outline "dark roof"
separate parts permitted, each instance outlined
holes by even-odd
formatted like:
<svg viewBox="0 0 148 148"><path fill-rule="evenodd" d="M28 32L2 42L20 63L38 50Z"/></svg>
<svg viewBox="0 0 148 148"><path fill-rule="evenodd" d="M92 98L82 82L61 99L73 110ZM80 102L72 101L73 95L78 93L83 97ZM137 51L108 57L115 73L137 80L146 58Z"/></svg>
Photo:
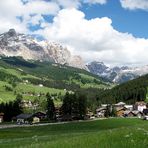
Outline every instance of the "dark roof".
<svg viewBox="0 0 148 148"><path fill-rule="evenodd" d="M37 112L32 115L46 115L46 113L42 112Z"/></svg>
<svg viewBox="0 0 148 148"><path fill-rule="evenodd" d="M28 119L32 117L32 114L21 114L15 117L18 119Z"/></svg>

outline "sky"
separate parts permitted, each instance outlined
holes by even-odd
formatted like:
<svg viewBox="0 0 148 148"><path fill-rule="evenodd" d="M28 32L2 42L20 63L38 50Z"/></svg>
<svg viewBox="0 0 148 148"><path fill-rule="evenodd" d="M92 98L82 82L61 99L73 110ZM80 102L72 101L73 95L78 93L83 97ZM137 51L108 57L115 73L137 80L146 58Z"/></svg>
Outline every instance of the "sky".
<svg viewBox="0 0 148 148"><path fill-rule="evenodd" d="M32 35L41 40L46 40L50 42L57 42L68 48L72 54L81 56L85 62L97 61L101 61L109 65L126 65L130 66L143 65L148 65L148 28L147 30L148 22L148 0L1 0L0 5L0 33L7 32L10 28L14 28L18 32Z"/></svg>

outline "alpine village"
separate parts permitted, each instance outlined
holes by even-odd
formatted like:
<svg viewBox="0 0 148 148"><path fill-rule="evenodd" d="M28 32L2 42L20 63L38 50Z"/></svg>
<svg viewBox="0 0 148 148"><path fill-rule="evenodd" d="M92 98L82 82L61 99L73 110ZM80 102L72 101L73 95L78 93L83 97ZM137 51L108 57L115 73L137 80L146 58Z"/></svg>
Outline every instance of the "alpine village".
<svg viewBox="0 0 148 148"><path fill-rule="evenodd" d="M147 61L148 57L148 34L147 29L148 21L144 19L148 16L148 2L145 0L119 0L115 1L103 0L73 0L7 0L3 0L0 3L0 148L36 148L40 147L47 148L148 148L148 65Z"/></svg>

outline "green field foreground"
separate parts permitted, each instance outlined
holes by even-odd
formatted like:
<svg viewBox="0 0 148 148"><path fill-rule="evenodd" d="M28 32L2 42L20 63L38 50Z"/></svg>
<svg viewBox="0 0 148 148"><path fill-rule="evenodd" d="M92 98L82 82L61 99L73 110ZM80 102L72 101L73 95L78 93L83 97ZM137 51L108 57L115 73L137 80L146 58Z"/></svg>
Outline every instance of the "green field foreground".
<svg viewBox="0 0 148 148"><path fill-rule="evenodd" d="M23 127L7 129L0 129L0 148L11 148L15 147L26 148L40 148L38 147L47 148L148 148L148 122L140 119L130 119L116 118L110 119L91 121L73 123L69 123L53 125L40 126L28 127Z"/></svg>

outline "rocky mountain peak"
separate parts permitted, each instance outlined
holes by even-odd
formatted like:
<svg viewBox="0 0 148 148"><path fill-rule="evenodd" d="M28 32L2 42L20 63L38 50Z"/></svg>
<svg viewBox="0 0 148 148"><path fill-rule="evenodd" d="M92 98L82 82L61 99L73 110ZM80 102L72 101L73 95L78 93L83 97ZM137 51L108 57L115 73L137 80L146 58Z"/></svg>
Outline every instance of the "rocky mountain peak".
<svg viewBox="0 0 148 148"><path fill-rule="evenodd" d="M116 66L114 67L107 67L104 63L100 62L99 62L93 61L95 62L92 62L88 64L88 68L90 72L96 74L109 80L115 83L123 83L127 81L131 80L148 73L148 66L136 67L121 66L121 67Z"/></svg>
<svg viewBox="0 0 148 148"><path fill-rule="evenodd" d="M105 72L108 68L103 62L94 61L90 63L87 65L88 68L92 73L100 75L101 74Z"/></svg>
<svg viewBox="0 0 148 148"><path fill-rule="evenodd" d="M16 36L17 34L15 30L16 29L9 29L8 33L7 33L9 36L10 37Z"/></svg>
<svg viewBox="0 0 148 148"><path fill-rule="evenodd" d="M10 29L9 31L4 33L0 35L0 55L11 56L20 56L27 60L31 59L34 60L46 61L50 61L61 64L66 64L69 66L77 67L85 69L85 65L82 60L81 58L77 58L76 56L71 55L70 51L65 47L64 47L60 44L54 42L50 43L47 41L41 41L43 42L38 41L34 38L31 36L23 34L17 33L14 29ZM72 61L79 63L80 64L74 64Z"/></svg>

